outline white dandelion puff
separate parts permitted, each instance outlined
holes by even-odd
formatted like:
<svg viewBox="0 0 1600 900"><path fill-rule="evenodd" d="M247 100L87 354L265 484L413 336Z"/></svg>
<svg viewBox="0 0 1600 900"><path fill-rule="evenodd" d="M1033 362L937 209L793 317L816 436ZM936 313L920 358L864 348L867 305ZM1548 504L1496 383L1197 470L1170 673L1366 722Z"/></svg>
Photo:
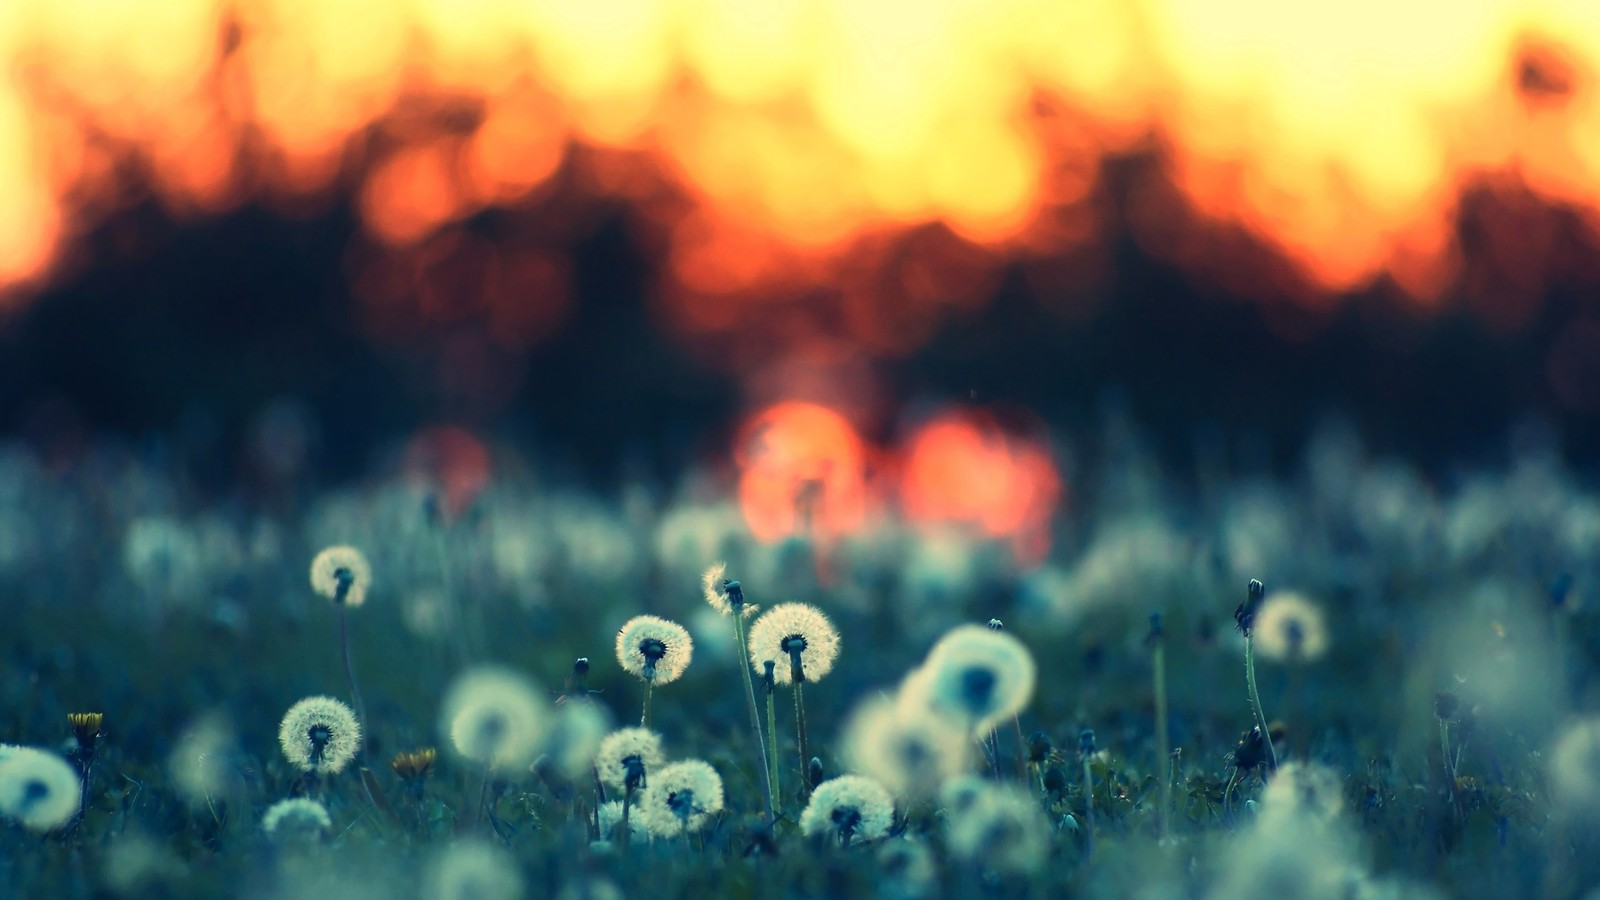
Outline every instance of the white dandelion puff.
<svg viewBox="0 0 1600 900"><path fill-rule="evenodd" d="M661 738L657 733L641 727L630 727L613 732L601 741L595 760L596 770L603 783L619 790L628 788L630 781L635 789L645 787L650 774L662 766L664 760Z"/></svg>
<svg viewBox="0 0 1600 900"><path fill-rule="evenodd" d="M886 836L892 823L894 807L893 800L886 788L872 778L856 775L845 775L824 782L816 787L799 820L802 831L809 836L821 834L836 835L841 843L848 845L854 841L870 841Z"/></svg>
<svg viewBox="0 0 1600 900"><path fill-rule="evenodd" d="M1551 797L1561 809L1582 813L1590 817L1600 816L1600 717L1590 717L1578 721L1567 727L1557 739L1550 753L1549 772L1552 786Z"/></svg>
<svg viewBox="0 0 1600 900"><path fill-rule="evenodd" d="M579 701L562 703L558 707L545 752L554 765L567 779L575 781L586 776L592 767L601 741L612 729L610 718L597 704Z"/></svg>
<svg viewBox="0 0 1600 900"><path fill-rule="evenodd" d="M849 719L843 734L844 757L851 770L878 780L894 795L901 798L925 796L937 789L941 782L965 770L971 741L967 735L953 726L949 720L923 707L900 705L891 698L879 696L861 703Z"/></svg>
<svg viewBox="0 0 1600 900"><path fill-rule="evenodd" d="M877 864L887 878L890 897L914 898L931 895L934 891L937 874L932 853L924 843L910 838L885 841L877 853Z"/></svg>
<svg viewBox="0 0 1600 900"><path fill-rule="evenodd" d="M774 678L777 683L788 684L793 682L792 660L798 658L803 682L818 681L830 672L840 649L840 638L836 629L824 613L811 605L800 603L783 603L773 607L754 621L749 632L750 662L757 674L764 675L766 661L775 661Z"/></svg>
<svg viewBox="0 0 1600 900"><path fill-rule="evenodd" d="M1307 819L1314 821L1327 821L1336 818L1343 807L1342 779L1333 771L1323 766L1288 761L1273 774L1262 795L1262 820L1275 817Z"/></svg>
<svg viewBox="0 0 1600 900"><path fill-rule="evenodd" d="M623 803L619 800L609 800L599 806L597 811L600 840L610 840L616 837L616 830L623 820ZM651 833L643 816L629 815L629 831L631 837L646 837Z"/></svg>
<svg viewBox="0 0 1600 900"><path fill-rule="evenodd" d="M616 650L619 663L627 672L656 685L667 684L681 677L690 662L693 652L693 641L687 630L675 622L653 615L641 615L630 619L618 632Z"/></svg>
<svg viewBox="0 0 1600 900"><path fill-rule="evenodd" d="M1317 604L1297 593L1280 592L1266 597L1258 610L1251 630L1257 650L1268 659L1289 662L1309 662L1321 657L1328 648L1328 636L1324 613Z"/></svg>
<svg viewBox="0 0 1600 900"><path fill-rule="evenodd" d="M496 769L526 767L538 755L546 739L546 703L529 680L515 671L497 666L480 666L458 677L447 692L443 706L444 724L454 747L461 756Z"/></svg>
<svg viewBox="0 0 1600 900"><path fill-rule="evenodd" d="M650 774L648 786L639 799L639 811L650 832L665 837L701 831L724 806L724 792L722 779L712 766L702 760L685 760L663 766Z"/></svg>
<svg viewBox="0 0 1600 900"><path fill-rule="evenodd" d="M516 900L524 895L524 880L514 858L504 850L479 840L464 840L454 844L435 856L427 871L425 896L437 900Z"/></svg>
<svg viewBox="0 0 1600 900"><path fill-rule="evenodd" d="M947 817L952 818L963 815L974 806L990 787L989 783L979 776L971 774L962 774L946 780L939 789L939 802Z"/></svg>
<svg viewBox="0 0 1600 900"><path fill-rule="evenodd" d="M1040 810L1037 801L1026 792L1010 784L991 784L976 795L963 811L949 816L949 845L952 855L996 873L1024 874L1034 872L1044 863L1048 850L1049 825Z"/></svg>
<svg viewBox="0 0 1600 900"><path fill-rule="evenodd" d="M310 584L317 593L334 601L353 607L363 605L372 577L370 565L363 554L354 547L339 545L325 548L314 557L310 570Z"/></svg>
<svg viewBox="0 0 1600 900"><path fill-rule="evenodd" d="M191 723L181 734L168 760L168 768L177 789L192 803L203 803L226 788L232 773L233 756L236 749L232 730L225 716L213 712Z"/></svg>
<svg viewBox="0 0 1600 900"><path fill-rule="evenodd" d="M361 746L361 725L348 705L332 697L314 696L300 700L288 710L280 724L279 741L286 759L301 771L332 775L340 771L353 760Z"/></svg>
<svg viewBox="0 0 1600 900"><path fill-rule="evenodd" d="M922 668L907 679L901 690L902 703L920 705L953 717L977 734L985 733L1020 712L1030 701L1035 686L1036 666L1031 654L1023 644L1009 633L977 625L963 625L951 630L935 644Z"/></svg>
<svg viewBox="0 0 1600 900"><path fill-rule="evenodd" d="M79 812L81 783L78 771L65 760L55 754L29 747L6 746L0 754L0 814L17 821L30 830L47 831L64 826Z"/></svg>
<svg viewBox="0 0 1600 900"><path fill-rule="evenodd" d="M715 562L702 573L701 581L703 596L709 605L724 615L730 615L735 611L725 587L726 564L722 562Z"/></svg>
<svg viewBox="0 0 1600 900"><path fill-rule="evenodd" d="M331 829L331 818L327 810L320 802L304 797L278 801L268 808L262 817L262 828L268 836L276 840L320 837L324 833Z"/></svg>

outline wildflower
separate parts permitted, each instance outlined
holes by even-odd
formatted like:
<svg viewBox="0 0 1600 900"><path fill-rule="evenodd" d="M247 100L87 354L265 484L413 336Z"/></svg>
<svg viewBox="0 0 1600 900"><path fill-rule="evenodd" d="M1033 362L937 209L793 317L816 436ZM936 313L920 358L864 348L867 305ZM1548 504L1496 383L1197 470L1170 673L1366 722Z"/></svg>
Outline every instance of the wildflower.
<svg viewBox="0 0 1600 900"><path fill-rule="evenodd" d="M801 681L817 681L829 673L839 652L840 642L837 630L821 611L810 605L799 603L785 603L774 606L752 624L749 635L750 662L757 673L764 671L764 662L771 660L779 662L774 673L777 684L789 684L796 680L795 673L799 671Z"/></svg>
<svg viewBox="0 0 1600 900"><path fill-rule="evenodd" d="M679 624L650 614L631 618L618 632L616 650L619 663L625 671L653 684L667 684L679 678L688 666L693 652L693 642L688 632Z"/></svg>
<svg viewBox="0 0 1600 900"><path fill-rule="evenodd" d="M286 759L302 771L323 774L337 773L353 760L361 745L361 726L349 706L338 700L327 696L315 696L303 699L292 706L285 715L280 726L279 740Z"/></svg>
<svg viewBox="0 0 1600 900"><path fill-rule="evenodd" d="M976 625L964 625L951 630L935 644L921 670L910 677L902 688L902 703L921 705L954 717L975 734L986 733L1005 720L1018 714L1031 699L1036 677L1035 663L1027 648L1012 635Z"/></svg>
<svg viewBox="0 0 1600 900"><path fill-rule="evenodd" d="M537 756L546 738L546 713L542 699L528 680L512 670L496 666L479 666L458 677L447 693L443 706L444 720L454 747L464 757L494 768L519 768L527 766Z"/></svg>
<svg viewBox="0 0 1600 900"><path fill-rule="evenodd" d="M371 580L371 568L364 555L354 547L339 545L326 548L316 555L310 567L310 584L317 593L330 599L335 603L353 607L363 605Z"/></svg>
<svg viewBox="0 0 1600 900"><path fill-rule="evenodd" d="M600 839L605 841L611 839L617 827L623 820L623 803L619 800L609 800L598 807L598 820ZM630 817L629 822L630 836L635 837L646 837L650 833L645 819L641 817Z"/></svg>
<svg viewBox="0 0 1600 900"><path fill-rule="evenodd" d="M1254 620L1253 635L1262 654L1270 659L1291 662L1307 662L1319 658L1327 649L1328 639L1324 616L1320 607L1299 594L1280 592L1272 595L1262 602Z"/></svg>
<svg viewBox="0 0 1600 900"><path fill-rule="evenodd" d="M100 713L74 713L68 715L69 727L80 752L92 752L94 746L100 736L104 716Z"/></svg>
<svg viewBox="0 0 1600 900"><path fill-rule="evenodd" d="M1327 821L1336 818L1343 806L1342 784L1338 774L1324 767L1288 761L1277 771L1268 783L1262 797L1263 816L1293 817L1315 821Z"/></svg>
<svg viewBox="0 0 1600 900"><path fill-rule="evenodd" d="M30 830L46 831L62 827L71 821L80 809L82 783L78 771L65 760L55 754L28 747L4 746L0 751L0 814L19 822Z"/></svg>
<svg viewBox="0 0 1600 900"><path fill-rule="evenodd" d="M860 704L845 727L843 740L844 756L852 769L880 781L896 797L924 796L934 790L940 783L966 769L970 740L946 719L923 707L903 706L886 697L877 697Z"/></svg>
<svg viewBox="0 0 1600 900"><path fill-rule="evenodd" d="M262 821L262 826L267 835L275 840L318 837L331 828L331 819L327 810L320 802L304 797L278 801L265 811Z"/></svg>
<svg viewBox="0 0 1600 900"><path fill-rule="evenodd" d="M514 900L524 896L524 880L515 860L504 850L478 840L465 840L453 844L435 857L426 874L426 889L422 895L439 900Z"/></svg>
<svg viewBox="0 0 1600 900"><path fill-rule="evenodd" d="M391 768L402 781L409 783L425 780L430 774L437 758L437 750L432 747L425 747L414 751L397 753L390 762Z"/></svg>
<svg viewBox="0 0 1600 900"><path fill-rule="evenodd" d="M885 787L871 778L855 775L845 775L823 782L816 787L800 817L799 824L805 835L835 834L843 845L847 846L854 840L872 841L886 835L892 823L894 807L892 798Z"/></svg>
<svg viewBox="0 0 1600 900"><path fill-rule="evenodd" d="M642 794L639 801L641 818L652 832L667 838L681 833L700 831L724 807L724 793L722 779L710 765L700 760L686 760L669 764L652 773L648 787Z"/></svg>
<svg viewBox="0 0 1600 900"><path fill-rule="evenodd" d="M647 774L661 767L664 760L659 734L644 728L630 727L613 732L601 741L595 760L596 770L603 783L618 789L645 787Z"/></svg>
<svg viewBox="0 0 1600 900"><path fill-rule="evenodd" d="M949 818L949 845L952 855L997 873L1024 874L1036 871L1043 863L1047 853L1050 829L1035 800L1026 792L1010 784L987 784L962 813Z"/></svg>

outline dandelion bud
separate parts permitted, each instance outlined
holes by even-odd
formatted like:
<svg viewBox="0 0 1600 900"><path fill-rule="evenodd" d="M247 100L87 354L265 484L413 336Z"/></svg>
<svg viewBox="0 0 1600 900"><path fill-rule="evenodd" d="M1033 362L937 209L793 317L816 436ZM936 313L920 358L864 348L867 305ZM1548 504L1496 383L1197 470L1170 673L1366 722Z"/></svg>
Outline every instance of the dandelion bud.
<svg viewBox="0 0 1600 900"><path fill-rule="evenodd" d="M814 788L823 782L824 776L824 769L820 759L816 757L812 757L808 764L807 771L807 779L809 787Z"/></svg>
<svg viewBox="0 0 1600 900"><path fill-rule="evenodd" d="M1066 791L1068 784L1068 779L1064 771L1058 767L1051 767L1045 771L1043 779L1045 789L1053 796L1059 796Z"/></svg>
<svg viewBox="0 0 1600 900"><path fill-rule="evenodd" d="M1027 753L1027 758L1030 763L1041 764L1049 757L1053 749L1052 742L1046 733L1042 731L1035 731L1029 735L1026 741Z"/></svg>
<svg viewBox="0 0 1600 900"><path fill-rule="evenodd" d="M1085 728L1080 732L1079 743L1080 754L1085 757L1092 756L1096 751L1096 738L1093 729L1089 728Z"/></svg>
<svg viewBox="0 0 1600 900"><path fill-rule="evenodd" d="M1442 721L1451 721L1455 716L1459 707L1459 701L1457 695L1449 691L1435 692L1434 699L1435 716Z"/></svg>
<svg viewBox="0 0 1600 900"><path fill-rule="evenodd" d="M390 765L395 774L407 783L421 782L429 776L437 757L437 750L432 747L425 747L411 752L401 752L391 760Z"/></svg>
<svg viewBox="0 0 1600 900"><path fill-rule="evenodd" d="M74 713L68 715L69 726L80 752L91 752L102 732L103 714L99 713Z"/></svg>
<svg viewBox="0 0 1600 900"><path fill-rule="evenodd" d="M1238 630L1247 637L1251 635L1264 595L1264 585L1258 580L1253 579L1248 582L1246 599L1237 606L1234 615Z"/></svg>

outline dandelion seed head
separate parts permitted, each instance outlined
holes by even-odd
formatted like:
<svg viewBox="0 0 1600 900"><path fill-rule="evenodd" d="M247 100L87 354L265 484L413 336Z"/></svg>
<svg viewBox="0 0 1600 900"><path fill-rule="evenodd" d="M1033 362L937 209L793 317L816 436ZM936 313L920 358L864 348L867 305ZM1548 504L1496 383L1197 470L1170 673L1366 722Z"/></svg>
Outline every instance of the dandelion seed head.
<svg viewBox="0 0 1600 900"><path fill-rule="evenodd" d="M991 784L979 776L969 773L955 776L946 780L939 788L938 797L941 808L951 817L961 815L971 808L988 789Z"/></svg>
<svg viewBox="0 0 1600 900"><path fill-rule="evenodd" d="M922 706L903 705L890 698L881 696L867 700L858 706L844 728L843 755L852 771L877 779L896 797L905 798L927 796L944 781L967 768L969 737L943 717Z"/></svg>
<svg viewBox="0 0 1600 900"><path fill-rule="evenodd" d="M926 896L932 893L937 875L932 853L923 842L907 837L885 841L877 853L878 866L890 881L890 886L895 889L891 896L910 898Z"/></svg>
<svg viewBox="0 0 1600 900"><path fill-rule="evenodd" d="M300 771L332 774L339 772L354 759L361 746L361 725L348 705L332 697L314 696L300 700L287 711L280 725L279 739L285 758Z"/></svg>
<svg viewBox="0 0 1600 900"><path fill-rule="evenodd" d="M17 821L32 831L48 831L66 825L79 811L81 782L77 770L65 760L56 754L33 748L11 745L0 751L0 814Z"/></svg>
<svg viewBox="0 0 1600 900"><path fill-rule="evenodd" d="M1039 808L1037 801L1027 792L1008 784L990 784L976 794L961 812L949 816L949 845L952 855L997 873L1026 874L1036 872L1043 864L1048 853L1049 825Z"/></svg>
<svg viewBox="0 0 1600 900"><path fill-rule="evenodd" d="M672 837L687 832L691 833L701 831L724 806L723 780L713 767L704 761L691 759L667 764L650 773L648 786L639 797L639 810L651 833L664 837Z"/></svg>
<svg viewBox="0 0 1600 900"><path fill-rule="evenodd" d="M600 743L612 729L610 718L597 704L586 702L565 702L557 708L554 725L545 751L560 772L569 780L576 781L585 776L593 765Z"/></svg>
<svg viewBox="0 0 1600 900"><path fill-rule="evenodd" d="M808 836L820 834L848 835L854 842L875 840L887 834L893 819L894 806L892 797L884 786L872 778L858 775L844 775L825 781L815 788L799 820L802 831Z"/></svg>
<svg viewBox="0 0 1600 900"><path fill-rule="evenodd" d="M622 823L623 805L622 800L610 800L598 806L598 821L601 840L610 840L616 837L616 829ZM629 832L631 837L646 837L650 833L645 818L630 810L629 823Z"/></svg>
<svg viewBox="0 0 1600 900"><path fill-rule="evenodd" d="M977 625L964 625L951 630L935 644L922 668L908 677L901 690L902 703L913 707L921 705L952 718L977 733L986 732L1020 712L1030 701L1035 686L1036 668L1032 655L1020 641L1009 633Z"/></svg>
<svg viewBox="0 0 1600 900"><path fill-rule="evenodd" d="M723 615L731 615L735 610L728 593L724 586L725 582L726 566L725 562L715 562L702 573L701 580L703 595L707 603Z"/></svg>
<svg viewBox="0 0 1600 900"><path fill-rule="evenodd" d="M676 622L652 615L640 615L629 620L618 632L616 650L619 663L624 670L637 677L661 685L677 680L689 665L693 652L693 642L689 632Z"/></svg>
<svg viewBox="0 0 1600 900"><path fill-rule="evenodd" d="M364 555L354 547L343 545L326 547L314 557L310 570L310 582L315 592L336 602L342 602L348 606L355 607L363 604L372 579L371 568Z"/></svg>
<svg viewBox="0 0 1600 900"><path fill-rule="evenodd" d="M1590 817L1600 818L1600 717L1589 717L1577 721L1567 727L1556 740L1550 754L1549 770L1552 798L1562 810L1583 813Z"/></svg>
<svg viewBox="0 0 1600 900"><path fill-rule="evenodd" d="M1266 658L1289 662L1310 662L1322 656L1328 648L1328 637L1324 614L1320 606L1299 594L1288 592L1278 592L1264 599L1256 615L1252 628L1256 649Z"/></svg>
<svg viewBox="0 0 1600 900"><path fill-rule="evenodd" d="M595 766L600 778L606 785L619 790L625 789L631 772L642 774L645 779L644 784L635 784L635 788L647 785L649 777L664 764L661 737L647 728L631 727L614 731L602 740L595 759Z"/></svg>
<svg viewBox="0 0 1600 900"><path fill-rule="evenodd" d="M748 640L751 664L758 675L765 675L765 661L775 661L774 680L780 684L790 684L793 679L791 654L798 652L804 679L809 682L818 681L830 672L840 649L840 637L834 625L819 609L804 603L783 603L772 607L751 624Z"/></svg>
<svg viewBox="0 0 1600 900"><path fill-rule="evenodd" d="M213 713L199 718L183 730L169 758L168 767L174 784L187 799L194 803L203 803L208 798L224 790L231 775L235 741L232 729L224 715Z"/></svg>
<svg viewBox="0 0 1600 900"><path fill-rule="evenodd" d="M322 803L304 797L279 800L268 808L262 817L262 828L268 836L277 841L319 837L332 827L331 817Z"/></svg>
<svg viewBox="0 0 1600 900"><path fill-rule="evenodd" d="M515 860L505 850L479 840L463 840L453 844L435 856L427 870L424 896L438 900L516 900L524 896L524 880Z"/></svg>
<svg viewBox="0 0 1600 900"><path fill-rule="evenodd" d="M479 666L459 676L446 694L443 706L443 724L457 752L463 757L495 769L515 769L528 766L544 746L548 733L546 702L528 679L513 670L497 666Z"/></svg>
<svg viewBox="0 0 1600 900"><path fill-rule="evenodd" d="M1315 821L1327 821L1337 818L1344 805L1342 780L1337 773L1323 766L1296 762L1287 762L1272 775L1262 796L1262 816L1267 817L1300 818Z"/></svg>

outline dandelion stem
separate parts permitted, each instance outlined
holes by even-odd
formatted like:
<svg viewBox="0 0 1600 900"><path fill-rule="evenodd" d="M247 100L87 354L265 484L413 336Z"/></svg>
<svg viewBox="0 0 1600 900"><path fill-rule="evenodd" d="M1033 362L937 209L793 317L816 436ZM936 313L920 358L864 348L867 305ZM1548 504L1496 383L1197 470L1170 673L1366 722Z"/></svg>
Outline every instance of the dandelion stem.
<svg viewBox="0 0 1600 900"><path fill-rule="evenodd" d="M1082 770L1085 806L1086 844L1086 855L1092 855L1095 841L1095 818L1093 788L1093 781L1090 763L1090 754L1082 754Z"/></svg>
<svg viewBox="0 0 1600 900"><path fill-rule="evenodd" d="M746 690L747 704L759 757L768 823L775 821L775 811L774 807L776 790L774 774L770 766L765 741L763 737L756 701L743 620L743 607L742 603L732 610L739 652L738 665L742 672Z"/></svg>
<svg viewBox="0 0 1600 900"><path fill-rule="evenodd" d="M1164 759L1169 764L1161 768L1160 808L1158 817L1159 839L1164 842L1168 837L1172 787L1166 684L1164 641L1163 635L1158 626L1152 633L1153 640L1152 663L1156 722L1157 760L1158 767Z"/></svg>
<svg viewBox="0 0 1600 900"><path fill-rule="evenodd" d="M1030 783L1027 755L1027 749L1019 717L1013 715L1013 728L1017 751L1017 772L1020 784L1026 786Z"/></svg>
<svg viewBox="0 0 1600 900"><path fill-rule="evenodd" d="M630 820L632 803L631 803L634 790L631 778L625 787L622 808L621 831L622 832L621 841L625 846L630 842L631 830Z"/></svg>
<svg viewBox="0 0 1600 900"><path fill-rule="evenodd" d="M770 757L767 766L770 781L769 796L776 803L781 799L779 753L776 726L776 689L773 674L774 664L770 661L766 661L766 669L765 684L767 727L770 745L768 752Z"/></svg>
<svg viewBox="0 0 1600 900"><path fill-rule="evenodd" d="M1450 745L1448 721L1441 719L1439 723L1442 755L1442 761L1453 813L1459 822L1463 817L1457 786L1456 772Z"/></svg>
<svg viewBox="0 0 1600 900"><path fill-rule="evenodd" d="M643 705L641 719L641 727L649 728L651 700L653 688L653 679L646 678L644 682L645 685L644 690Z"/></svg>
<svg viewBox="0 0 1600 900"><path fill-rule="evenodd" d="M791 679L793 684L794 702L795 707L799 764L799 773L802 797L809 795L810 788L807 776L807 767L809 758L806 721L804 709L803 686L805 679L801 658L801 651L793 648L790 652L791 662Z"/></svg>
<svg viewBox="0 0 1600 900"><path fill-rule="evenodd" d="M1278 768L1278 762L1268 725L1259 696L1255 672L1253 635L1246 633L1245 638L1245 661L1246 677L1249 696L1259 729L1268 752L1269 763L1273 772Z"/></svg>
<svg viewBox="0 0 1600 900"><path fill-rule="evenodd" d="M366 714L364 703L358 684L349 647L348 624L348 605L343 598L348 586L341 581L341 588L338 593L337 602L339 613L339 639L342 658L351 690L352 698L360 727L360 745L358 752L364 760L367 741L371 726ZM377 806L376 800L365 778L360 778L363 791L370 805Z"/></svg>

